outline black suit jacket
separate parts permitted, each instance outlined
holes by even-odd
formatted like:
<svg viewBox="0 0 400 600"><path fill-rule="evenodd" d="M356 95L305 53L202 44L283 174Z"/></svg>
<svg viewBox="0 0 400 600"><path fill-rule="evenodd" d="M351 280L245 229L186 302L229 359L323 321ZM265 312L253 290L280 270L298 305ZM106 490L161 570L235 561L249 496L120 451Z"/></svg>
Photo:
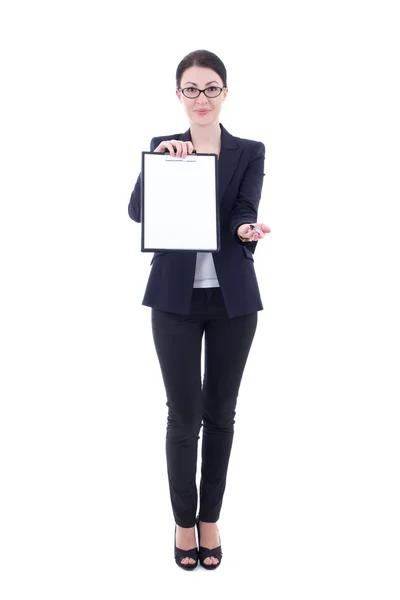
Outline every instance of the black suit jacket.
<svg viewBox="0 0 400 600"><path fill-rule="evenodd" d="M212 254L219 283L229 317L235 317L263 309L254 266L254 254L257 242L241 242L236 233L237 228L243 223L257 223L257 214L262 190L264 174L265 147L263 143L233 136L220 123L221 133L221 147L218 163L218 195L220 228L221 250ZM196 262L196 252L163 251L154 253L151 263L152 267L147 284L142 304L162 310L187 315L190 309ZM135 222L141 222L141 175L140 173L131 196L128 209L129 215ZM155 137L151 140L150 148L151 152L164 140L173 139L191 141L190 129L184 133Z"/></svg>

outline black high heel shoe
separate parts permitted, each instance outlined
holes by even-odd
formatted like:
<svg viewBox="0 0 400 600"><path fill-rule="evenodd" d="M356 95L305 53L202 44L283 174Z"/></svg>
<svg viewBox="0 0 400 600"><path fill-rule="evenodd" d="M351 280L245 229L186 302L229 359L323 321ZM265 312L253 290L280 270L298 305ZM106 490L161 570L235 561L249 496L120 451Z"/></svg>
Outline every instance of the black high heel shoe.
<svg viewBox="0 0 400 600"><path fill-rule="evenodd" d="M200 546L200 534L199 517L197 517L196 522L197 529L198 533L199 546L198 557L200 563L204 568L209 570L213 570L220 566L222 558L222 550L221 545L215 548L211 549ZM219 562L215 564L204 564L204 560L210 557L217 558Z"/></svg>
<svg viewBox="0 0 400 600"><path fill-rule="evenodd" d="M196 568L198 564L198 550L197 546L189 550L184 550L176 547L176 526L175 524L174 548L175 561L177 565L186 570L190 571ZM192 564L184 564L180 561L187 557L192 559L196 562Z"/></svg>

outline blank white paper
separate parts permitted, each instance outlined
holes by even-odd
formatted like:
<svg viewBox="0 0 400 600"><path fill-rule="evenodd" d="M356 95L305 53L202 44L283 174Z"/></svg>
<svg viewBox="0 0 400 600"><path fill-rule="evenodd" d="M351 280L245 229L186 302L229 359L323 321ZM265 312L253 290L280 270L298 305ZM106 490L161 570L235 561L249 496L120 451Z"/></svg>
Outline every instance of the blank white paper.
<svg viewBox="0 0 400 600"><path fill-rule="evenodd" d="M144 161L144 176L142 177L144 198L143 230L144 234L143 249L162 250L167 249L209 251L217 250L217 207L216 164L217 156L213 154L200 154L187 160L170 157L160 153L143 153Z"/></svg>

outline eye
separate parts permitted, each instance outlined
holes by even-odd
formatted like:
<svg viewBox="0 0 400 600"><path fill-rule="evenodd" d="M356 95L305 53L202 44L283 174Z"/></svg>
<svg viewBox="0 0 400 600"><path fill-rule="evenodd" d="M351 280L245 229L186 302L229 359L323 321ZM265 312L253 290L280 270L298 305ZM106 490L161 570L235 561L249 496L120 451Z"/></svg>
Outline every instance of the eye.
<svg viewBox="0 0 400 600"><path fill-rule="evenodd" d="M216 91L220 88L213 86L206 89L208 89L208 90L212 91Z"/></svg>
<svg viewBox="0 0 400 600"><path fill-rule="evenodd" d="M190 92L197 91L197 89L192 87L189 87L185 89Z"/></svg>

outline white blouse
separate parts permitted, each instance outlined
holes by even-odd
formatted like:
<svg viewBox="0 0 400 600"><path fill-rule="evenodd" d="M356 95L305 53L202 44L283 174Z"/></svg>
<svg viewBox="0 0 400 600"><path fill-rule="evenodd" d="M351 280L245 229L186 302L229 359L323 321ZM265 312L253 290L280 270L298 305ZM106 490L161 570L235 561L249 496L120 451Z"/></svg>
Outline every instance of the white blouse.
<svg viewBox="0 0 400 600"><path fill-rule="evenodd" d="M212 253L198 252L196 259L196 267L193 287L196 288L219 287L219 282L217 276L213 259Z"/></svg>

